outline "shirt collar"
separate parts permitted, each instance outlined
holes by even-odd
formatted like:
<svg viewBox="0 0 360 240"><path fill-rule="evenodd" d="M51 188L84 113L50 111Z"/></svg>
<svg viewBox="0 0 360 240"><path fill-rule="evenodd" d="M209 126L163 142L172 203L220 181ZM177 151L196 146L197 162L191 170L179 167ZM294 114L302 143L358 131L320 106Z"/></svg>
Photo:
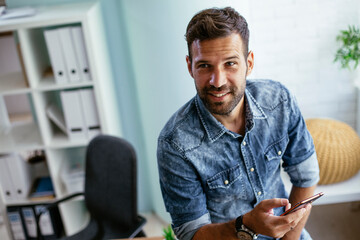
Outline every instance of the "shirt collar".
<svg viewBox="0 0 360 240"><path fill-rule="evenodd" d="M234 133L230 131L213 116L207 109L198 95L196 95L195 100L197 111L206 132L211 142L215 141L226 132L227 132L235 137L240 135ZM251 131L255 124L253 120L256 119L265 119L267 118L264 112L253 96L250 93L246 88L245 90L245 95L246 99L245 103L246 111L246 132Z"/></svg>

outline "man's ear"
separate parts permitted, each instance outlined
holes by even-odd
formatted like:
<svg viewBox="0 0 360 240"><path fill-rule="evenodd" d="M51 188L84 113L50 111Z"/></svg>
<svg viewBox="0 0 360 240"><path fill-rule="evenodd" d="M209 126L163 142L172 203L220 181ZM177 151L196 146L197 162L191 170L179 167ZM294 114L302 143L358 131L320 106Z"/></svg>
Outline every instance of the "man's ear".
<svg viewBox="0 0 360 240"><path fill-rule="evenodd" d="M189 56L187 54L186 59L187 65L189 73L191 76L192 77L193 77L192 68L192 63Z"/></svg>
<svg viewBox="0 0 360 240"><path fill-rule="evenodd" d="M249 51L247 58L247 71L246 76L249 76L251 73L253 69L254 65L254 53L251 51Z"/></svg>

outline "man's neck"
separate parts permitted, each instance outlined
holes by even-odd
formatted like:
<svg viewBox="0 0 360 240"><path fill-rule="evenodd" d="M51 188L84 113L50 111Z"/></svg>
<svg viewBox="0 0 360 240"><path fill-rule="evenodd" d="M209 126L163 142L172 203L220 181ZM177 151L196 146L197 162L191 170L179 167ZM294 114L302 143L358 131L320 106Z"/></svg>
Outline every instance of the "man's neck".
<svg viewBox="0 0 360 240"><path fill-rule="evenodd" d="M220 122L229 130L233 132L235 132L243 136L244 136L245 132L246 115L245 106L245 100L244 96L242 99L229 115L217 115L213 114L214 117Z"/></svg>

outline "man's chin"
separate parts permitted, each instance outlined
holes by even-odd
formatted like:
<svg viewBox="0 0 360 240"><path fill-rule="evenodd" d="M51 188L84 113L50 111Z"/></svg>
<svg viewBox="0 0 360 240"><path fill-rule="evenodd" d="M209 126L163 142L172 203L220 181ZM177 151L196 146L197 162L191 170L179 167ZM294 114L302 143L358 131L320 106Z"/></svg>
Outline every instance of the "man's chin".
<svg viewBox="0 0 360 240"><path fill-rule="evenodd" d="M209 109L210 113L218 115L229 115L231 112L233 110L228 108L230 107L223 106L226 104L222 103L223 104L215 103L217 104L207 105L206 104L208 111Z"/></svg>

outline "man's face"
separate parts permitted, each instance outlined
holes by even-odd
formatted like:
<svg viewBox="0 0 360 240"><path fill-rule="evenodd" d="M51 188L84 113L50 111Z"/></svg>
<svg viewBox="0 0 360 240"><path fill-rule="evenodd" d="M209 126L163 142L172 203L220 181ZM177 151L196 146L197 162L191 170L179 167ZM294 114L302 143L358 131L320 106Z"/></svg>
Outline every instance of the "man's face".
<svg viewBox="0 0 360 240"><path fill-rule="evenodd" d="M239 103L243 98L246 84L246 76L250 74L253 66L253 54L251 51L246 60L244 56L242 40L239 34L234 33L226 37L202 41L196 40L191 44L192 59L192 63L187 55L186 59L189 71L195 82L197 92L207 108L212 114L221 115L228 115L236 108L240 108Z"/></svg>

